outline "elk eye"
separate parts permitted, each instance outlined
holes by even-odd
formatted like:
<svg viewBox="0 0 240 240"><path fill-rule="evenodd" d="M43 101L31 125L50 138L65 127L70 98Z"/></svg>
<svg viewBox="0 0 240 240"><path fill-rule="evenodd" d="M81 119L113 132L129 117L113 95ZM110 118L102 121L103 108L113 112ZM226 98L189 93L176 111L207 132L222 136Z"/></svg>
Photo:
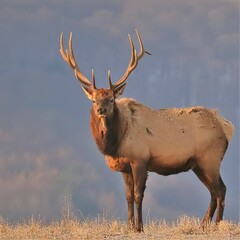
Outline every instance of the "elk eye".
<svg viewBox="0 0 240 240"><path fill-rule="evenodd" d="M113 103L114 101L114 99L111 99L110 102Z"/></svg>

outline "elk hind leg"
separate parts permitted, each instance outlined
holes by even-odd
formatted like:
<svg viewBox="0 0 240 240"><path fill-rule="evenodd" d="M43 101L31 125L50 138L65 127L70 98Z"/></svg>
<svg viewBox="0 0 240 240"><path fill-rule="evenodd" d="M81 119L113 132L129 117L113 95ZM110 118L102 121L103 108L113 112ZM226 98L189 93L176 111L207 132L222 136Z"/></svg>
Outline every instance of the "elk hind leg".
<svg viewBox="0 0 240 240"><path fill-rule="evenodd" d="M212 198L213 200L214 198L214 208L215 208L214 212L210 212L210 216L212 220L212 218L215 211L216 209L216 223L219 223L223 218L223 214L225 205L225 201L226 187L222 180L220 173L217 177L211 178L211 180L209 182L210 190ZM208 211L206 215L206 221L208 216L207 217Z"/></svg>
<svg viewBox="0 0 240 240"><path fill-rule="evenodd" d="M217 207L217 201L216 196L211 187L208 180L203 171L199 168L196 168L192 170L194 171L194 172L203 184L206 186L210 193L211 197L210 203L205 215L202 221L202 223L203 229L212 219L214 214Z"/></svg>
<svg viewBox="0 0 240 240"><path fill-rule="evenodd" d="M225 201L226 187L220 175L219 178L218 183L216 187L217 195L217 206L216 219L216 223L219 223L223 218L223 214L225 205Z"/></svg>

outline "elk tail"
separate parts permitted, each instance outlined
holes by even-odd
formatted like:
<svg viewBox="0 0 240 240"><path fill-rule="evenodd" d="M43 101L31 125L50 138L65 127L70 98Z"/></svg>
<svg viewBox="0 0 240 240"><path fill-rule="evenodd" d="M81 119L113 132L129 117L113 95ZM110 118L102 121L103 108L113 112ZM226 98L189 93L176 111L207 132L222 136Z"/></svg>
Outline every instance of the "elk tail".
<svg viewBox="0 0 240 240"><path fill-rule="evenodd" d="M229 121L220 116L218 116L218 119L222 127L228 141L228 143L231 139L234 133L235 129L233 124Z"/></svg>

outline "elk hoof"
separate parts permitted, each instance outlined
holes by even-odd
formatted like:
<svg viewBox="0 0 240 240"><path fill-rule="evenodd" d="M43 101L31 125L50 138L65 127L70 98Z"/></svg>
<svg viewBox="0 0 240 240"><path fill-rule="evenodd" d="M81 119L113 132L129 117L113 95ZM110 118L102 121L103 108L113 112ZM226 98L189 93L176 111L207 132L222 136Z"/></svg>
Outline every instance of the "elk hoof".
<svg viewBox="0 0 240 240"><path fill-rule="evenodd" d="M140 226L136 226L135 231L135 232L139 233L144 232L143 227L141 224Z"/></svg>

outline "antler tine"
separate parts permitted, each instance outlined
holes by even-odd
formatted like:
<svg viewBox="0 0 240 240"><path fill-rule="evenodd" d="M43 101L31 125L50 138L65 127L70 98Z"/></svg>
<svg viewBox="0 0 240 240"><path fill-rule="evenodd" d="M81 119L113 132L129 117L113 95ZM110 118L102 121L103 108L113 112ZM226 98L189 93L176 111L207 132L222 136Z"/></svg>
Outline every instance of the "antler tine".
<svg viewBox="0 0 240 240"><path fill-rule="evenodd" d="M76 69L75 68L74 60L72 60L71 53L72 50L70 46L70 42L72 37L72 33L70 33L69 43L69 47L70 55L68 51L69 50L64 50L63 39L63 31L60 36L60 52L63 58L69 65L72 69ZM73 55L73 52L72 53Z"/></svg>
<svg viewBox="0 0 240 240"><path fill-rule="evenodd" d="M148 52L144 50L143 44L139 33L138 33L137 29L135 29L138 39L140 47L140 51L138 55L137 53L134 46L132 39L130 35L127 36L129 36L129 40L131 49L131 58L128 66L126 71L120 80L117 81L112 87L112 88L116 88L120 85L124 83L132 71L137 67L138 63L138 62L142 57L144 54L145 53L149 54Z"/></svg>
<svg viewBox="0 0 240 240"><path fill-rule="evenodd" d="M137 57L139 61L141 59L145 52L143 45L142 40L136 28L135 30L139 43L140 47L140 51Z"/></svg>
<svg viewBox="0 0 240 240"><path fill-rule="evenodd" d="M79 69L77 63L76 63L73 51L72 42L72 33L71 31L69 38L69 61L70 67L71 65L73 69L77 69L77 70Z"/></svg>
<svg viewBox="0 0 240 240"><path fill-rule="evenodd" d="M93 84L81 73L75 60L75 59L72 46L72 32L70 33L69 42L69 53L66 49L64 52L63 37L63 31L60 36L60 52L63 58L69 65L74 71L76 78L83 84L89 87L93 86Z"/></svg>
<svg viewBox="0 0 240 240"><path fill-rule="evenodd" d="M145 53L149 55L153 55L151 53L145 50L143 45L141 37L136 28L135 30L139 43L140 47L140 51L138 55L138 60L140 60L144 54Z"/></svg>
<svg viewBox="0 0 240 240"><path fill-rule="evenodd" d="M113 86L111 79L110 70L108 72L108 77L109 85L110 89L113 89L114 84Z"/></svg>
<svg viewBox="0 0 240 240"><path fill-rule="evenodd" d="M60 35L60 52L63 58L67 63L68 61L68 52L67 49L65 53L63 42L63 31Z"/></svg>
<svg viewBox="0 0 240 240"><path fill-rule="evenodd" d="M128 68L132 66L136 60L135 55L135 48L130 34L128 35L131 49L131 58L129 63Z"/></svg>
<svg viewBox="0 0 240 240"><path fill-rule="evenodd" d="M96 89L97 89L96 86L95 80L94 69L92 69L92 78L93 88Z"/></svg>

